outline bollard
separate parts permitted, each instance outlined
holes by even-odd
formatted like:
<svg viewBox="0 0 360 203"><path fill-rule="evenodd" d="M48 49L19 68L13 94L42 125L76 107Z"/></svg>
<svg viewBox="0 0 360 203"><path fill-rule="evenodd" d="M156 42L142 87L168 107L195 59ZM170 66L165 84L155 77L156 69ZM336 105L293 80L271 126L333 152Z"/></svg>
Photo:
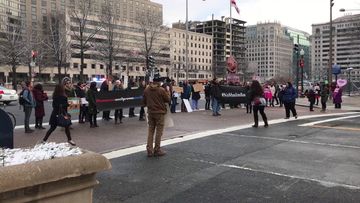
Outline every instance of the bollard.
<svg viewBox="0 0 360 203"><path fill-rule="evenodd" d="M14 130L12 121L9 116L4 110L0 109L0 148L11 148L11 150L14 146L13 135Z"/></svg>

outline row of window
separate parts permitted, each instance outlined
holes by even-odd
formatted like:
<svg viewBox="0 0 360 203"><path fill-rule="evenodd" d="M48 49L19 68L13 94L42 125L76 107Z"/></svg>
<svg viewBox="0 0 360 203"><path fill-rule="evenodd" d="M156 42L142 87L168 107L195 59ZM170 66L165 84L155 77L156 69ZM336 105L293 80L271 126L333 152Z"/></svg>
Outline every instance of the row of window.
<svg viewBox="0 0 360 203"><path fill-rule="evenodd" d="M211 59L197 58L190 57L187 59L190 59L190 62L194 62L205 63L211 63L212 60ZM185 62L186 60L185 56L174 56L174 61Z"/></svg>
<svg viewBox="0 0 360 203"><path fill-rule="evenodd" d="M212 78L212 75L211 74L207 75L209 74L190 74L188 75L190 79L207 79ZM174 78L186 78L186 74L184 73L180 73L178 74L174 73Z"/></svg>
<svg viewBox="0 0 360 203"><path fill-rule="evenodd" d="M144 71L145 73L146 69L145 67L134 66L136 67L130 66L128 68L125 66L121 66L121 70L124 71L128 70L131 71ZM77 69L81 66L80 65L79 63L73 63L73 66L71 66L75 69ZM91 64L91 69L95 69L97 68L97 64ZM105 65L101 64L99 64L99 69L104 69ZM115 65L114 68L116 70L120 70L120 66L119 65ZM168 70L165 69L163 68L160 68L160 72L164 72ZM85 70L88 66L89 65L85 63L83 66Z"/></svg>
<svg viewBox="0 0 360 203"><path fill-rule="evenodd" d="M195 36L191 35L189 36L190 40L192 40L206 42L212 43L212 39L207 37ZM186 34L184 33L180 33L174 32L174 37L176 37L186 39Z"/></svg>

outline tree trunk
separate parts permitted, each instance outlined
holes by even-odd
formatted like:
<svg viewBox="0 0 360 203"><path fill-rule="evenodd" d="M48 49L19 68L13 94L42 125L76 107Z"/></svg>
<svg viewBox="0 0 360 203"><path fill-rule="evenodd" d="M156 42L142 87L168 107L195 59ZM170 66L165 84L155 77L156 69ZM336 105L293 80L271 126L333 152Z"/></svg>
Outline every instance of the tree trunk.
<svg viewBox="0 0 360 203"><path fill-rule="evenodd" d="M16 90L17 90L17 84L16 69L16 65L13 65L12 68L12 81L13 89Z"/></svg>
<svg viewBox="0 0 360 203"><path fill-rule="evenodd" d="M61 73L61 63L58 62L57 66L58 70L58 83L61 84L61 78L62 80Z"/></svg>
<svg viewBox="0 0 360 203"><path fill-rule="evenodd" d="M81 48L80 55L81 59L80 70L80 81L83 82L83 76L84 62L84 53L83 48Z"/></svg>

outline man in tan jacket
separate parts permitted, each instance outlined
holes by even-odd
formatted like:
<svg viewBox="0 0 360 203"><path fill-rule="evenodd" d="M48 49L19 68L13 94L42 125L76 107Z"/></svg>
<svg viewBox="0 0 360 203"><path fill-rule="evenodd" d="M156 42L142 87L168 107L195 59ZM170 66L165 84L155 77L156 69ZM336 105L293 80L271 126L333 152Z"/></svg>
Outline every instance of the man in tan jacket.
<svg viewBox="0 0 360 203"><path fill-rule="evenodd" d="M165 115L167 111L166 104L170 102L170 93L165 90L164 88L160 87L160 79L154 79L154 82L147 87L144 92L143 99L143 105L148 108L148 132L147 147L147 151L148 157L155 156L161 156L166 155L164 151L160 149L160 143L164 128L164 121ZM156 131L155 144L155 148L153 148L153 144L155 129Z"/></svg>

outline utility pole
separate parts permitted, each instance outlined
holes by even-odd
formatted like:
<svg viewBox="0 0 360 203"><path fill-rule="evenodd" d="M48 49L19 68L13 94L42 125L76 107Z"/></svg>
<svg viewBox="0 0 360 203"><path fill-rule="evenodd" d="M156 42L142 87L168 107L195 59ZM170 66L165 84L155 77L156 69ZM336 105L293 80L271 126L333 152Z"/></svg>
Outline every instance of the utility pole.
<svg viewBox="0 0 360 203"><path fill-rule="evenodd" d="M334 5L334 0L330 0L330 21L329 36L330 34L329 41L329 56L328 73L328 81L330 85L332 82L332 65L333 57L333 53L332 48L333 50L333 45L332 26L332 8Z"/></svg>

